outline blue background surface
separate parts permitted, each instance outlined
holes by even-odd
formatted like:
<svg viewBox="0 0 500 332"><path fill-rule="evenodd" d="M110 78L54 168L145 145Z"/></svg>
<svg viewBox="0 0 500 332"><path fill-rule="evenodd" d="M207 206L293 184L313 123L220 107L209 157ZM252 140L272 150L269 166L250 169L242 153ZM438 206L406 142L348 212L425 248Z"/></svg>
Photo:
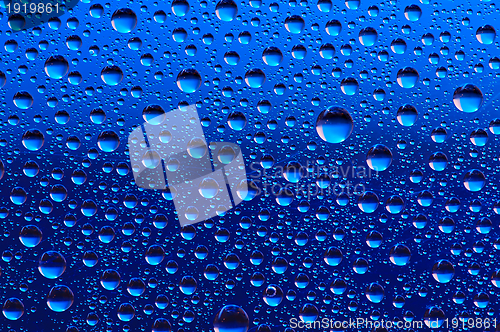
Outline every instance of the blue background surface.
<svg viewBox="0 0 500 332"><path fill-rule="evenodd" d="M498 41L486 46L476 39L476 30L487 23L498 28L498 9L493 2L439 1L430 4L405 1L361 2L358 9L350 9L343 2L334 1L330 13L321 12L314 1L279 2L279 12L270 12L268 1L237 2L238 14L231 22L222 22L215 13L216 2L191 2L188 14L180 18L172 13L170 2L103 2L104 15L94 19L88 9L98 2L81 2L61 18L62 26L55 30L46 25L15 33L10 32L5 12L0 20L0 45L18 43L13 53L2 48L0 69L6 76L6 84L0 89L1 111L0 152L5 171L1 183L1 247L0 302L15 297L24 303L24 316L14 321L0 317L1 331L64 331L72 325L82 331L149 331L158 318L168 319L174 331L212 331L215 315L227 304L239 305L249 316L249 330L284 331L309 302L318 318L342 319L378 317L391 320L412 316L422 321L427 310L436 305L450 321L454 317L497 318L498 290L490 280L498 264L498 217L494 210L498 197L498 139L488 128L499 107L496 85L499 72L490 66L490 60L498 55ZM143 121L142 109L155 103L170 111L181 103L196 104L208 141L226 141L240 143L247 163L247 172L260 188L288 184L281 171L291 161L317 166L313 172L303 177L298 184L314 187L320 166L328 173L365 166L368 150L376 144L385 144L393 154L389 169L362 178L351 173L344 178L331 178L331 186L349 181L377 194L381 204L374 213L363 213L357 206L358 195L350 195L346 206L339 205L336 194L304 197L294 188L295 200L288 206L280 206L273 193L265 192L220 217L180 230L173 204L158 191L142 190L135 185L127 154L127 135ZM339 145L322 141L315 128L318 115L329 106L341 106L353 116L353 134ZM476 113L462 113L453 104L453 92L465 83L477 85L485 99ZM84 80L78 85L48 77L43 64L51 55L61 55L69 62L69 72L79 72ZM42 253L51 250L65 256L67 270L57 279L47 279L37 270ZM47 295L54 285L67 285L74 294L74 302L68 310L58 314L47 307ZM137 26L129 33L120 33L111 26L111 16L118 8L129 8L137 14ZM185 93L177 87L177 75L184 69L197 69L202 85L193 93ZM440 283L432 277L432 266L442 258L452 262L456 273L450 283ZM36 225L43 233L42 242L32 249L22 245L18 234L25 225ZM462 183L465 173L477 168L486 176L486 185L480 192L469 192ZM397 109L408 102L418 110L418 120L412 127L401 127L396 118ZM419 72L419 80L412 89L402 88L396 81L398 71L408 65ZM113 130L120 138L120 145L114 152L101 151L96 141L101 132ZM38 151L30 151L22 144L23 133L36 128L44 134L44 144ZM389 259L390 248L403 243L412 253L406 266L395 266ZM120 83L110 87L101 78L102 68L116 64L125 75ZM103 289L99 279L106 268L120 272L121 284L113 291ZM266 287L277 284L284 292L283 301L274 308L262 300ZM244 81L245 74L254 67L263 70L267 79L261 88L251 88ZM279 66L269 66L261 59L265 47L278 47L284 56ZM152 266L144 259L149 246L157 244L166 252L162 264ZM365 295L367 286L375 281L386 290L382 303L371 303ZM290 33L283 24L290 15L301 15L306 25L299 35ZM374 46L363 46L358 39L359 30L372 26L379 34ZM248 123L240 132L229 128L228 115L236 110L245 114ZM330 246L342 250L343 260L338 266L328 266L322 258ZM436 172L429 165L429 157L441 150L449 161L444 171ZM385 208L387 198L396 194L404 200L404 211L391 215ZM28 91L35 101L29 109L17 108L12 99L20 91ZM132 296L126 289L130 278L141 278L146 285L142 296ZM135 318L129 322L120 321L116 313L123 302L135 307ZM341 92L341 80L353 76L360 88L352 97ZM468 137L477 128L485 129L489 136L486 146L475 146ZM405 19L404 8L414 3L422 9L422 17L414 23ZM197 281L196 292L188 296L178 286L186 275ZM65 186L68 198L58 203L49 196L53 184ZM334 19L341 21L342 31L337 37L326 34L325 23ZM348 289L340 296L328 290L337 277L345 281ZM25 176L22 169L29 159L38 163L39 173L34 177ZM14 187L23 187L27 200L18 206L10 198ZM318 51L324 43L331 43L337 52L332 59L323 59ZM375 230L384 238L379 248L369 248L366 237ZM221 273L216 280L207 280L202 273L209 263L217 266ZM439 145L430 138L436 127L446 128L448 139ZM396 55L389 46L396 37L406 40L406 52ZM88 114L97 107L105 110L106 120L101 124L93 123ZM259 162L263 155L271 155L275 162L265 178ZM437 225L444 216L454 219L455 229L444 234ZM478 233L475 225L485 216L493 222L490 233ZM426 189L435 197L429 207L420 206L417 196ZM86 267L81 258L90 250L100 258L95 267ZM94 216L84 216L80 206L90 199L98 207ZM304 60L293 58L290 50L299 43L308 49ZM446 201L454 196L460 200L460 210L452 214L445 209ZM224 53L235 50L241 58L235 67L225 63ZM411 220L420 213L428 217L426 228L416 229ZM79 168L87 174L85 183L77 186L70 177ZM83 41L78 50L68 49L66 39L75 34ZM53 115L63 109L71 116L67 124L58 124ZM169 224L161 230L152 223L158 213L166 216ZM300 272L310 279L307 288L298 288L294 281ZM474 297L486 293L490 301L483 309L474 304ZM408 177L415 168L423 172L423 182L413 184ZM77 136L82 145L74 151L65 145L69 136ZM167 295L170 304L163 310L154 305L158 295ZM365 274L356 273L358 257L367 260L369 268ZM126 43L134 36L143 40L140 50L131 50ZM181 27L188 33L184 41L176 42L171 33ZM249 258L256 249L264 255L263 263L255 266ZM247 30L253 37L248 45L238 42L238 34ZM239 267L227 269L228 254L238 255ZM231 234L228 242L219 241L215 233L223 228ZM109 244L100 240L98 234L111 231L116 235ZM375 89L384 89L386 99L377 102L372 95ZM464 304L453 303L453 295L460 291L466 295ZM273 106L267 114L256 106L265 99ZM266 279L261 287L251 285L256 272ZM208 257L201 260L194 255L203 245L208 249ZM422 36L430 32L435 38L432 45L423 45ZM126 222L136 227L133 236L121 232ZM286 273L275 273L281 257L286 260ZM38 50L37 58L29 61L25 54L30 47ZM406 300L402 309L392 305L397 294ZM70 213L78 220L72 228L63 223ZM179 269L172 275L164 268L174 260ZM311 205L306 213L296 209L301 200ZM95 314L100 318L96 326L88 325L88 316ZM447 69L447 78L436 78L438 66ZM148 67L140 63L148 54L155 60ZM79 26L71 30L66 21L76 17ZM368 15L370 5L380 8L377 17ZM142 87L140 98L131 96L132 87ZM444 30L451 34L449 43L438 38ZM188 44L198 49L193 57L186 54ZM440 56L437 65L428 61L432 52ZM241 227L241 218L250 218L252 227ZM287 87L281 96L275 92L277 83ZM456 256L449 249L459 243L462 249ZM307 235L307 244L299 246L296 239ZM53 207L48 214L41 211L48 201ZM167 15L163 23L158 22L160 9ZM461 62L455 56L460 50L466 55ZM478 212L470 210L473 203L482 205ZM353 50L349 56L340 51L348 46ZM54 177L59 169L65 175L59 180ZM316 213L328 209L326 219ZM84 235L83 229L94 229L91 235ZM403 25L409 25L411 32L403 33ZM266 142L257 143L263 132ZM333 236L344 233L342 241ZM340 77L331 74L337 67Z"/></svg>

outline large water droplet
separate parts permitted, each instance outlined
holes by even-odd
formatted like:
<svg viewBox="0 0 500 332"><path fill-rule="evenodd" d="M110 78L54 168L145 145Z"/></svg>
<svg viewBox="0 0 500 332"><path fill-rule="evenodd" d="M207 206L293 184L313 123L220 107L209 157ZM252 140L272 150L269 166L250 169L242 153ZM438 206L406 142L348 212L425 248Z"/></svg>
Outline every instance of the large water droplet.
<svg viewBox="0 0 500 332"><path fill-rule="evenodd" d="M29 92L25 91L18 91L13 97L13 102L15 106L21 109L26 109L30 108L33 104L33 98Z"/></svg>
<svg viewBox="0 0 500 332"><path fill-rule="evenodd" d="M361 44L365 46L371 46L375 44L377 42L378 38L378 34L376 30L371 27L367 27L360 30L359 35L358 37Z"/></svg>
<svg viewBox="0 0 500 332"><path fill-rule="evenodd" d="M166 319L162 318L159 318L155 320L152 326L152 332L171 332L171 326L170 322Z"/></svg>
<svg viewBox="0 0 500 332"><path fill-rule="evenodd" d="M474 192L480 191L484 187L486 183L486 179L484 175L481 171L476 169L472 169L465 174L463 181L463 183L467 190Z"/></svg>
<svg viewBox="0 0 500 332"><path fill-rule="evenodd" d="M137 16L134 11L128 8L122 8L117 10L113 13L111 18L111 22L113 29L121 33L128 33L132 31L136 27L137 23Z"/></svg>
<svg viewBox="0 0 500 332"><path fill-rule="evenodd" d="M143 109L142 116L144 120L148 123L153 125L157 125L162 124L166 117L166 114L164 110L161 106L157 105L148 105Z"/></svg>
<svg viewBox="0 0 500 332"><path fill-rule="evenodd" d="M71 289L64 285L57 285L52 288L49 293L47 297L47 304L49 308L53 311L57 312L61 312L65 311L70 308L74 301L74 295Z"/></svg>
<svg viewBox="0 0 500 332"><path fill-rule="evenodd" d="M325 141L331 143L340 143L346 140L352 132L353 128L353 120L349 112L343 108L334 106L322 111L318 116L316 123L316 130L319 136Z"/></svg>
<svg viewBox="0 0 500 332"><path fill-rule="evenodd" d="M165 256L165 252L163 248L159 245L151 245L147 250L145 254L145 258L148 264L152 265L153 266L159 265L163 260Z"/></svg>
<svg viewBox="0 0 500 332"><path fill-rule="evenodd" d="M55 251L48 251L43 253L39 260L38 268L40 273L45 277L49 279L55 279L62 275L66 269L66 261L64 257L59 252Z"/></svg>
<svg viewBox="0 0 500 332"><path fill-rule="evenodd" d="M304 28L305 24L304 20L301 16L297 15L292 15L294 16L290 16L285 19L285 27L290 33L295 34L300 34Z"/></svg>
<svg viewBox="0 0 500 332"><path fill-rule="evenodd" d="M373 192L369 191L365 191L361 196L359 196L357 204L360 210L366 213L372 213L378 208L379 204L379 199L377 195Z"/></svg>
<svg viewBox="0 0 500 332"><path fill-rule="evenodd" d="M411 253L408 247L402 244L398 244L394 246L391 249L389 254L390 260L394 265L401 266L407 265L409 261L411 256Z"/></svg>
<svg viewBox="0 0 500 332"><path fill-rule="evenodd" d="M368 287L366 289L365 294L368 300L373 303L380 303L383 299L385 294L384 289L380 284L373 282L375 283L370 283Z"/></svg>
<svg viewBox="0 0 500 332"><path fill-rule="evenodd" d="M493 43L496 37L496 32L494 28L490 25L487 24L478 28L476 32L476 37L478 41L482 44L488 45Z"/></svg>
<svg viewBox="0 0 500 332"><path fill-rule="evenodd" d="M409 67L405 67L405 68L399 70L397 74L397 81L400 86L404 88L411 88L415 86L419 78L419 74L417 70L413 68Z"/></svg>
<svg viewBox="0 0 500 332"><path fill-rule="evenodd" d="M397 114L397 119L400 124L407 127L412 126L416 122L418 117L418 113L417 109L413 106L409 104L405 104L398 109Z"/></svg>
<svg viewBox="0 0 500 332"><path fill-rule="evenodd" d="M355 78L351 77L347 77L341 81L341 89L343 93L349 96L353 95L357 93L359 88L359 84Z"/></svg>
<svg viewBox="0 0 500 332"><path fill-rule="evenodd" d="M25 225L21 230L19 234L19 238L22 244L27 247L34 247L38 245L41 241L42 239L42 231L35 225Z"/></svg>
<svg viewBox="0 0 500 332"><path fill-rule="evenodd" d="M111 86L114 86L118 84L122 81L123 77L123 72L118 66L115 65L111 66L107 66L101 70L101 79L107 84Z"/></svg>
<svg viewBox="0 0 500 332"><path fill-rule="evenodd" d="M335 247L329 247L325 252L323 258L326 264L330 266L336 266L340 264L343 256L341 250Z"/></svg>
<svg viewBox="0 0 500 332"><path fill-rule="evenodd" d="M411 5L406 7L404 11L404 14L407 20L414 22L419 20L422 14L422 12L421 8L417 5Z"/></svg>
<svg viewBox="0 0 500 332"><path fill-rule="evenodd" d="M110 130L108 131L104 131L100 133L97 139L97 143L100 149L105 152L113 152L119 147L120 143L119 137L114 131Z"/></svg>
<svg viewBox="0 0 500 332"><path fill-rule="evenodd" d="M53 55L55 56L50 56L46 61L44 65L44 68L47 75L51 78L56 79L60 79L65 76L68 72L69 70L69 66L68 62L63 56L59 55Z"/></svg>
<svg viewBox="0 0 500 332"><path fill-rule="evenodd" d="M19 299L15 298L11 297L13 298L8 298L4 303L2 308L2 312L5 317L9 320L18 320L24 313L24 305Z"/></svg>
<svg viewBox="0 0 500 332"><path fill-rule="evenodd" d="M472 84L466 84L457 88L454 93L453 98L454 105L461 111L468 113L476 112L480 107L483 101L483 94L480 89L476 86Z"/></svg>
<svg viewBox="0 0 500 332"><path fill-rule="evenodd" d="M107 290L113 290L117 288L120 283L121 279L121 278L120 274L116 271L112 269L106 269L102 274L100 280L100 282L103 288Z"/></svg>
<svg viewBox="0 0 500 332"><path fill-rule="evenodd" d="M22 141L22 142L25 148L31 151L36 151L40 149L43 145L45 141L44 139L44 135L39 130L35 129L32 129L27 131L23 134Z"/></svg>
<svg viewBox="0 0 500 332"><path fill-rule="evenodd" d="M264 83L266 79L265 73L260 69L256 68L253 68L246 72L245 77L245 82L249 87L254 88L261 88Z"/></svg>
<svg viewBox="0 0 500 332"><path fill-rule="evenodd" d="M201 85L201 77L197 70L193 69L184 69L178 74L176 82L179 89L186 93L192 93L199 89Z"/></svg>
<svg viewBox="0 0 500 332"><path fill-rule="evenodd" d="M247 332L249 327L249 319L247 313L240 306L234 305L226 305L218 311L214 319L213 325L215 332Z"/></svg>
<svg viewBox="0 0 500 332"><path fill-rule="evenodd" d="M272 307L276 307L277 306L282 302L283 298L283 292L281 288L277 285L273 284L269 284L265 290L263 292L263 299L266 304Z"/></svg>
<svg viewBox="0 0 500 332"><path fill-rule="evenodd" d="M483 129L480 128L473 131L470 136L470 139L473 144L480 147L485 146L488 141L488 133Z"/></svg>
<svg viewBox="0 0 500 332"><path fill-rule="evenodd" d="M278 66L281 62L283 59L283 55L280 49L276 47L272 46L265 49L264 50L262 54L262 58L265 63L270 66Z"/></svg>
<svg viewBox="0 0 500 332"><path fill-rule="evenodd" d="M369 149L366 158L367 165L372 169L376 171L383 171L387 169L391 165L392 161L392 153L388 147L382 144L378 144Z"/></svg>
<svg viewBox="0 0 500 332"><path fill-rule="evenodd" d="M236 3L232 0L222 0L217 3L216 8L216 14L218 18L222 21L227 21L225 22L231 21L235 18L238 12L238 7Z"/></svg>
<svg viewBox="0 0 500 332"><path fill-rule="evenodd" d="M438 171L442 171L446 168L448 161L448 159L446 155L442 152L436 152L431 155L429 159L429 165L433 170Z"/></svg>
<svg viewBox="0 0 500 332"><path fill-rule="evenodd" d="M187 151L190 156L196 159L199 159L203 157L207 152L207 146L205 141L201 138L196 138L196 137L191 139L187 146Z"/></svg>
<svg viewBox="0 0 500 332"><path fill-rule="evenodd" d="M455 271L454 266L447 260L443 259L435 263L435 264L432 269L432 274L435 280L441 283L446 283L450 282L454 275Z"/></svg>
<svg viewBox="0 0 500 332"><path fill-rule="evenodd" d="M190 6L187 0L173 0L172 2L171 9L174 14L179 17L183 17L184 16L188 13Z"/></svg>
<svg viewBox="0 0 500 332"><path fill-rule="evenodd" d="M179 284L179 288L183 294L187 295L191 295L195 292L197 287L197 283L195 279L191 276L184 276L181 280Z"/></svg>
<svg viewBox="0 0 500 332"><path fill-rule="evenodd" d="M243 129L245 127L247 120L244 114L244 113L236 111L229 114L228 119L227 121L230 128L234 130L239 131Z"/></svg>
<svg viewBox="0 0 500 332"><path fill-rule="evenodd" d="M118 317L121 321L127 322L132 320L134 318L135 314L135 308L129 303L122 303L118 309L117 313Z"/></svg>
<svg viewBox="0 0 500 332"><path fill-rule="evenodd" d="M325 29L328 35L333 36L335 36L339 35L342 29L342 26L340 21L336 20L330 20L332 21L328 21L325 26Z"/></svg>
<svg viewBox="0 0 500 332"><path fill-rule="evenodd" d="M214 179L210 178L205 178L200 182L198 190L201 195L205 198L209 198L207 199L213 198L218 194L219 188L219 184Z"/></svg>

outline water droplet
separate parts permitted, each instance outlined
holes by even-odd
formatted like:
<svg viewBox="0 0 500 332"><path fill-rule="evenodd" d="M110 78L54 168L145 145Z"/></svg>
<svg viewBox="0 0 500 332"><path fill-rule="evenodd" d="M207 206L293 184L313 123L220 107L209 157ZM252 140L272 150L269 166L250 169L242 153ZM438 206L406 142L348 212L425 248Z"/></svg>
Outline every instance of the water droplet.
<svg viewBox="0 0 500 332"><path fill-rule="evenodd" d="M429 165L433 170L438 171L443 171L446 167L448 162L448 158L447 157L444 153L440 152L436 152L431 155L429 159Z"/></svg>
<svg viewBox="0 0 500 332"><path fill-rule="evenodd" d="M69 70L69 66L68 62L63 56L59 55L53 55L55 56L50 56L46 61L44 66L45 72L50 78L56 79L60 79L64 77L68 72Z"/></svg>
<svg viewBox="0 0 500 332"><path fill-rule="evenodd" d="M262 70L257 68L253 68L246 72L245 77L245 82L249 87L254 88L261 88L264 83L266 79L266 77L263 71Z"/></svg>
<svg viewBox="0 0 500 332"><path fill-rule="evenodd" d="M21 109L26 109L30 108L33 104L34 100L30 93L26 91L20 91L15 94L13 98L13 102L15 106Z"/></svg>
<svg viewBox="0 0 500 332"><path fill-rule="evenodd" d="M476 169L472 169L465 174L463 181L463 183L467 190L474 192L480 191L484 187L486 183L486 179L483 173L480 171Z"/></svg>
<svg viewBox="0 0 500 332"><path fill-rule="evenodd" d="M24 133L22 138L22 142L25 148L31 151L36 151L40 149L43 145L45 141L44 136L39 130L35 129L30 129L32 130L29 130Z"/></svg>
<svg viewBox="0 0 500 332"><path fill-rule="evenodd" d="M271 284L267 286L267 287L263 292L263 299L266 304L272 307L275 307L279 305L282 301L284 296L282 290L279 286L274 284Z"/></svg>
<svg viewBox="0 0 500 332"><path fill-rule="evenodd" d="M188 13L190 6L187 0L173 0L172 2L171 9L174 14L179 17L183 17L184 16Z"/></svg>
<svg viewBox="0 0 500 332"><path fill-rule="evenodd" d="M444 322L445 316L444 312L438 307L436 306L431 306L424 314L424 323L430 328L431 328L435 329L440 327L442 326Z"/></svg>
<svg viewBox="0 0 500 332"><path fill-rule="evenodd" d="M373 170L377 171L377 172L386 170L391 165L393 156L392 157L392 153L388 147L382 144L378 144L369 149L366 158L367 165Z"/></svg>
<svg viewBox="0 0 500 332"><path fill-rule="evenodd" d="M340 21L336 20L331 20L327 22L325 26L325 29L328 35L332 36L336 36L339 35L342 29L342 26Z"/></svg>
<svg viewBox="0 0 500 332"><path fill-rule="evenodd" d="M413 68L409 67L405 67L405 68L399 70L397 74L397 81L399 85L400 86L404 88L411 88L415 86L419 78L419 74L417 70Z"/></svg>
<svg viewBox="0 0 500 332"><path fill-rule="evenodd" d="M422 12L421 8L417 5L409 5L411 6L406 6L405 10L404 8L404 12L405 18L409 21L414 22L419 20L422 14Z"/></svg>
<svg viewBox="0 0 500 332"><path fill-rule="evenodd" d="M373 282L375 283L370 283L368 287L366 289L365 294L368 300L373 303L378 303L382 302L383 299L385 294L384 289L380 284Z"/></svg>
<svg viewBox="0 0 500 332"><path fill-rule="evenodd" d="M163 122L166 118L166 114L164 110L161 106L157 105L149 105L144 108L144 109L142 113L142 116L145 121L150 124L154 125L158 125L163 123Z"/></svg>
<svg viewBox="0 0 500 332"><path fill-rule="evenodd" d="M233 20L236 16L238 12L238 7L236 3L232 0L222 0L217 3L216 8L216 14L218 18L222 21L228 22Z"/></svg>
<svg viewBox="0 0 500 332"><path fill-rule="evenodd" d="M241 112L236 111L229 114L228 119L227 121L230 128L234 130L238 131L242 130L245 126L247 122L245 115Z"/></svg>
<svg viewBox="0 0 500 332"><path fill-rule="evenodd" d="M151 245L147 250L145 256L147 263L153 266L159 265L163 260L165 256L165 252L163 248L159 245Z"/></svg>
<svg viewBox="0 0 500 332"><path fill-rule="evenodd" d="M19 299L12 297L13 298L8 298L4 303L2 308L2 312L5 317L9 320L18 320L24 313L24 305Z"/></svg>
<svg viewBox="0 0 500 332"><path fill-rule="evenodd" d="M417 109L413 106L409 104L405 104L398 109L397 114L397 119L400 124L406 127L409 127L416 123L418 117L418 113Z"/></svg>
<svg viewBox="0 0 500 332"><path fill-rule="evenodd" d="M280 65L280 64L283 59L283 55L280 49L276 47L271 47L265 48L262 54L262 58L264 62L265 63L270 66L276 66Z"/></svg>
<svg viewBox="0 0 500 332"><path fill-rule="evenodd" d="M203 157L207 152L207 146L205 141L201 138L195 138L191 139L187 146L187 151L190 156L194 158L199 159Z"/></svg>
<svg viewBox="0 0 500 332"><path fill-rule="evenodd" d="M129 303L122 303L118 309L117 313L118 317L121 321L126 322L130 321L134 318L135 314L135 310L133 306Z"/></svg>
<svg viewBox="0 0 500 332"><path fill-rule="evenodd" d="M247 313L240 306L234 305L226 305L218 311L214 319L213 325L215 332L247 332L249 327L249 319Z"/></svg>
<svg viewBox="0 0 500 332"><path fill-rule="evenodd" d="M166 319L162 318L159 318L155 320L152 326L152 332L170 332L172 331L170 322Z"/></svg>
<svg viewBox="0 0 500 332"><path fill-rule="evenodd" d="M325 252L323 258L326 264L330 266L336 266L340 264L343 256L341 250L335 247L329 247Z"/></svg>
<svg viewBox="0 0 500 332"><path fill-rule="evenodd" d="M303 30L305 26L305 22L303 18L302 17L297 15L292 15L294 16L290 16L285 19L285 27L290 33L295 34L300 34Z"/></svg>
<svg viewBox="0 0 500 332"><path fill-rule="evenodd" d="M340 107L333 106L323 111L319 114L316 123L316 130L319 136L325 141L329 143L340 143L346 140L352 132L353 128L353 120L348 111Z"/></svg>
<svg viewBox="0 0 500 332"><path fill-rule="evenodd" d="M341 81L341 89L344 94L350 96L354 95L358 92L359 86L359 85L356 79L352 77L347 77Z"/></svg>
<svg viewBox="0 0 500 332"><path fill-rule="evenodd" d="M111 22L113 29L121 33L128 33L132 31L136 27L137 23L137 16L134 11L128 8L122 8L117 10L113 13L111 18Z"/></svg>
<svg viewBox="0 0 500 332"><path fill-rule="evenodd" d="M400 196L396 195L391 195L386 202L386 209L389 213L393 214L397 214L401 212L403 210L404 206L404 202L402 198Z"/></svg>
<svg viewBox="0 0 500 332"><path fill-rule="evenodd" d="M101 70L101 78L103 82L111 86L114 86L118 84L122 81L123 77L123 73L121 69L117 66L113 65L114 66L107 66Z"/></svg>
<svg viewBox="0 0 500 332"><path fill-rule="evenodd" d="M113 290L117 288L120 283L121 279L121 278L120 274L116 271L111 269L106 269L108 270L103 271L102 276L101 274L100 282L103 288L107 290Z"/></svg>
<svg viewBox="0 0 500 332"><path fill-rule="evenodd" d="M66 269L66 261L64 257L59 252L55 251L48 251L42 254L39 260L38 269L41 274L45 277L49 279L56 279L62 275Z"/></svg>
<svg viewBox="0 0 500 332"><path fill-rule="evenodd" d="M480 107L483 101L483 94L480 89L476 86L472 84L466 84L462 86L457 88L454 93L453 98L454 105L461 111L468 113L472 113L477 111Z"/></svg>
<svg viewBox="0 0 500 332"><path fill-rule="evenodd" d="M377 195L373 192L369 191L365 191L361 196L359 196L357 204L360 210L366 213L373 213L378 207L379 203L379 199Z"/></svg>
<svg viewBox="0 0 500 332"><path fill-rule="evenodd" d="M191 295L195 292L197 287L197 283L195 279L191 276L184 276L181 280L179 284L179 288L183 294L187 295Z"/></svg>
<svg viewBox="0 0 500 332"><path fill-rule="evenodd" d="M201 77L197 70L193 69L183 69L178 75L176 80L178 88L182 91L186 93L192 93L199 89L201 85Z"/></svg>
<svg viewBox="0 0 500 332"><path fill-rule="evenodd" d="M209 199L213 198L218 194L219 188L218 182L211 178L205 178L200 182L198 190L201 195L205 198Z"/></svg>
<svg viewBox="0 0 500 332"><path fill-rule="evenodd" d="M455 271L454 267L448 260L442 259L435 263L432 269L432 274L435 280L441 283L446 283L450 282L454 275Z"/></svg>
<svg viewBox="0 0 500 332"><path fill-rule="evenodd" d="M493 43L496 37L496 32L494 28L490 25L487 24L478 28L476 32L476 37L478 41L482 44L488 45Z"/></svg>
<svg viewBox="0 0 500 332"><path fill-rule="evenodd" d="M378 38L378 34L376 30L371 27L367 27L360 30L358 38L359 38L360 43L364 46L372 46L377 42Z"/></svg>
<svg viewBox="0 0 500 332"><path fill-rule="evenodd" d="M19 234L19 238L22 244L27 247L34 247L38 245L41 241L42 239L42 231L35 225L25 225L21 230Z"/></svg>
<svg viewBox="0 0 500 332"><path fill-rule="evenodd" d="M112 152L116 150L119 146L120 145L120 141L118 136L114 131L108 130L109 131L104 131L100 133L97 139L97 143L100 149L105 152Z"/></svg>
<svg viewBox="0 0 500 332"><path fill-rule="evenodd" d="M49 308L53 311L57 312L61 312L65 311L70 308L74 301L74 295L71 289L64 285L59 285L52 287L47 297L47 304Z"/></svg>
<svg viewBox="0 0 500 332"><path fill-rule="evenodd" d="M411 253L408 247L402 244L398 244L394 246L391 249L389 254L390 260L394 265L401 266L407 265L411 257ZM424 228L420 226L416 228ZM424 222L426 225L426 220Z"/></svg>

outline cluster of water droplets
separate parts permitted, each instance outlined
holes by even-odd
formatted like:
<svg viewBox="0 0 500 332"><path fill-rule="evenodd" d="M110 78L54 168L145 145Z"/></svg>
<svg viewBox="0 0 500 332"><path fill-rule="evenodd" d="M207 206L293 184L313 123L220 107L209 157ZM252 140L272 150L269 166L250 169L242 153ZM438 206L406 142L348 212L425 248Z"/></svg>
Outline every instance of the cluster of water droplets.
<svg viewBox="0 0 500 332"><path fill-rule="evenodd" d="M86 0L40 26L22 31L23 17L1 13L2 66L0 70L1 123L0 146L0 178L4 200L0 204L2 237L0 271L2 331L33 331L48 326L59 331L155 331L291 331L290 318L310 322L324 318L342 321L362 317L377 320L423 320L429 327L446 319L496 318L500 271L494 263L500 244L497 221L500 208L497 192L499 151L495 142L500 131L496 85L500 67L494 20L500 9L492 2L380 1L247 1L91 2ZM171 188L160 191L140 189L134 184L126 141L133 128L144 122L155 126L164 122L166 111L195 104L208 140L238 142L248 163L248 189L235 191L244 202L234 209L199 224L179 227L172 199L178 194ZM207 178L194 191L205 198L217 200L224 184ZM207 153L203 142L194 138L185 149L195 159ZM143 166L153 168L163 161L153 151L144 156ZM227 164L235 157L230 147L219 154L219 162ZM180 162L174 158L164 161L167 171L176 172ZM158 137L162 144L170 144L173 133L163 130Z"/></svg>

